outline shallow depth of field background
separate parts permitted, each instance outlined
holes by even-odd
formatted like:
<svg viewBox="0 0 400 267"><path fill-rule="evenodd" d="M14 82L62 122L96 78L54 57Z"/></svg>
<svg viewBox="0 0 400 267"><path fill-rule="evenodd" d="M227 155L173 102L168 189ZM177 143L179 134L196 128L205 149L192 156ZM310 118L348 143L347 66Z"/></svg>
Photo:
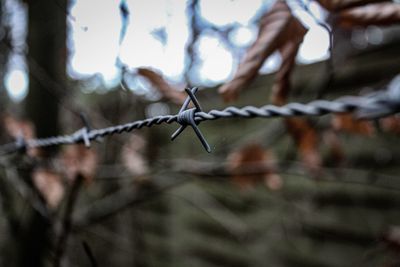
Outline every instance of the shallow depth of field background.
<svg viewBox="0 0 400 267"><path fill-rule="evenodd" d="M212 154L206 153L190 127L172 143L170 137L179 125L162 125L104 138L87 149L80 145L66 146L40 151L33 150L0 157L0 266L183 266L321 266L332 267L355 266L399 266L400 218L399 144L400 122L398 115L370 122L358 122L350 116L327 115L320 118L307 118L308 128L293 135L284 119L228 119L204 122L199 126L211 146ZM244 88L234 101L226 102L218 89L233 79L246 53L256 41L263 16L272 9L276 1L264 0L151 0L147 1L125 0L3 0L0 4L0 145L14 141L20 135L30 138L71 133L83 127L79 114L85 113L93 129L178 112L185 86L199 86L198 98L205 111L230 106L261 106L271 103L272 88L280 81L279 70L288 62L279 47L264 61L253 82ZM290 72L290 93L286 102L307 102L317 99L332 99L345 95L359 95L386 88L390 84L399 86L400 29L398 20L388 25L369 23L347 27L334 24L339 14L328 10L318 3L327 1L287 0L287 5L293 18L307 30L295 56L295 65ZM163 82L142 74L146 71L154 72Z"/></svg>

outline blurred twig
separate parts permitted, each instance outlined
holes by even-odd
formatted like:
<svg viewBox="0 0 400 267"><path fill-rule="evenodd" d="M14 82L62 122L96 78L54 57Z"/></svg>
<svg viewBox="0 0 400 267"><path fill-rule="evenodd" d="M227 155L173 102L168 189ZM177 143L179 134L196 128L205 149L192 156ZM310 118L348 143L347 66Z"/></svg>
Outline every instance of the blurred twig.
<svg viewBox="0 0 400 267"><path fill-rule="evenodd" d="M83 175L78 174L73 183L67 200L65 211L62 221L61 231L58 240L56 244L55 253L54 263L54 267L58 267L61 266L62 259L66 249L67 248L68 238L71 232L72 226L72 217L76 202L78 198L78 194L83 183Z"/></svg>
<svg viewBox="0 0 400 267"><path fill-rule="evenodd" d="M91 264L91 267L97 267L98 265L95 257L94 256L92 251L89 245L86 241L83 241L82 243L85 253L88 257L89 260Z"/></svg>
<svg viewBox="0 0 400 267"><path fill-rule="evenodd" d="M137 205L158 196L166 191L176 187L187 181L189 178L176 178L174 179L170 178L168 184L154 184L156 185L146 184L127 186L97 201L92 204L77 211L77 215L73 226L74 230L78 230L100 222L134 205ZM148 188L141 188L139 187L147 187Z"/></svg>

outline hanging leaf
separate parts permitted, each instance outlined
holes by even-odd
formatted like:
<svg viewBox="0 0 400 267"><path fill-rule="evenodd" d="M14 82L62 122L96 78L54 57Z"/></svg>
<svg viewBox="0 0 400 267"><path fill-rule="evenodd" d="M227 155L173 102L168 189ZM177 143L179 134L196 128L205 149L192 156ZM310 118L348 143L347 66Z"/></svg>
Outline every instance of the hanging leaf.
<svg viewBox="0 0 400 267"><path fill-rule="evenodd" d="M330 11L337 11L352 7L363 5L374 2L381 2L386 0L317 0L323 7Z"/></svg>
<svg viewBox="0 0 400 267"><path fill-rule="evenodd" d="M49 207L53 209L57 207L60 203L64 195L64 187L61 176L53 171L46 169L42 168L38 168L33 171L32 175L33 183L35 187L40 193L46 202Z"/></svg>
<svg viewBox="0 0 400 267"><path fill-rule="evenodd" d="M400 134L400 116L396 115L392 116L391 116L383 118L379 120L380 127L386 132L397 134Z"/></svg>
<svg viewBox="0 0 400 267"><path fill-rule="evenodd" d="M363 120L358 120L353 117L352 114L338 114L340 115L335 115L333 118L332 124L333 128L337 131L342 131L350 133L360 134L361 135L372 136L374 132L374 128L371 122Z"/></svg>
<svg viewBox="0 0 400 267"><path fill-rule="evenodd" d="M328 147L328 159L330 163L331 166L340 166L345 160L345 153L343 149L343 147L338 136L337 132L331 129L329 129L323 133L323 137L324 145L325 143Z"/></svg>
<svg viewBox="0 0 400 267"><path fill-rule="evenodd" d="M275 76L275 81L272 90L271 102L276 105L283 105L287 103L288 98L291 86L290 83L290 76L295 65L295 60L299 47L303 40L306 30L297 19L292 19L290 24L287 28L291 29L286 32L285 42L279 49L282 59L282 63ZM301 118L291 118L285 120L286 126L290 135L291 135L297 146L301 158L304 164L313 174L317 174L321 164L321 159L318 150L318 135L315 129L310 125L309 121Z"/></svg>
<svg viewBox="0 0 400 267"><path fill-rule="evenodd" d="M140 179L145 181L147 178L146 174L148 174L149 170L148 164L143 155L144 153L144 149L146 145L146 140L141 136L135 133L130 139L130 140L123 148L121 153L122 161L124 165L132 175L134 175L136 180Z"/></svg>
<svg viewBox="0 0 400 267"><path fill-rule="evenodd" d="M19 120L11 116L5 116L4 118L4 122L5 128L9 135L15 138L22 134L25 138L30 139L34 138L34 129L33 124L27 121L21 120Z"/></svg>
<svg viewBox="0 0 400 267"><path fill-rule="evenodd" d="M235 76L232 81L222 86L219 91L223 96L226 101L231 101L236 99L241 89L246 86L254 79L266 58L278 49L282 58L282 65L276 74L272 92L272 103L276 105L282 105L286 103L290 89L290 76L295 64L295 60L299 47L303 40L304 36L307 31L301 23L292 15L290 10L285 1L277 1L270 11L264 15L261 21L258 38L253 45L248 51L243 61L240 65ZM301 119L288 119L286 122L289 132L294 139L297 145L303 161L308 168L314 172L319 168L321 161L318 151L318 140L316 131L310 125L308 121Z"/></svg>
<svg viewBox="0 0 400 267"><path fill-rule="evenodd" d="M318 152L319 139L318 135L315 129L313 128L308 120L300 118L290 118L285 120L287 128L289 133L292 137L295 143L299 153L302 161L306 168L315 176L319 174L322 161L319 151Z"/></svg>
<svg viewBox="0 0 400 267"><path fill-rule="evenodd" d="M222 95L225 101L232 101L236 99L241 90L252 82L257 75L265 60L275 51L279 49L287 53L289 53L296 49L297 52L296 44L301 42L306 30L298 20L292 15L288 6L284 0L278 0L266 14L262 17L258 36L254 44L248 50L233 79L219 88L219 91Z"/></svg>
<svg viewBox="0 0 400 267"><path fill-rule="evenodd" d="M290 33L291 37L288 36L288 40L279 50L282 59L282 63L279 69L275 75L275 82L272 89L272 102L276 105L282 105L286 103L290 88L290 76L293 70L295 63L295 59L300 45L306 32L305 28L295 19L292 23Z"/></svg>
<svg viewBox="0 0 400 267"><path fill-rule="evenodd" d="M357 26L379 25L383 25L400 24L400 3L386 2L388 3L378 3L370 4L353 8L346 9L339 13L338 18L338 24L344 27L351 28Z"/></svg>
<svg viewBox="0 0 400 267"><path fill-rule="evenodd" d="M228 161L228 171L232 174L231 179L235 185L242 189L250 189L260 182L264 182L267 187L272 190L279 190L282 186L282 181L280 177L276 172L275 162L274 161L271 152L265 150L258 144L249 144L229 154L227 161Z"/></svg>
<svg viewBox="0 0 400 267"><path fill-rule="evenodd" d="M7 115L3 118L4 122L5 128L8 134L15 139L16 139L22 136L26 140L35 138L35 132L34 125L30 122L26 120L20 120L13 117L9 115ZM27 151L28 155L34 157L32 156L37 156L41 153L40 152L38 148L32 148Z"/></svg>
<svg viewBox="0 0 400 267"><path fill-rule="evenodd" d="M180 91L176 88L175 88L166 82L162 75L153 70L145 68L139 68L137 71L138 74L144 77L149 80L154 87L167 99L170 100L175 103L181 105L187 97L183 91Z"/></svg>
<svg viewBox="0 0 400 267"><path fill-rule="evenodd" d="M313 174L317 174L321 165L322 160L318 151L318 135L315 129L313 128L308 120L301 118L290 118L285 120L286 126L290 135L291 135L296 144L303 163ZM291 87L290 84L290 75L293 69L295 62L295 58L303 36L299 35L297 37L280 49L280 51L282 58L282 64L275 77L275 82L272 91L272 103L276 105L284 105L287 101Z"/></svg>
<svg viewBox="0 0 400 267"><path fill-rule="evenodd" d="M92 181L96 171L98 163L97 155L93 148L89 149L82 144L68 146L62 151L61 158L61 162L66 176L69 181L74 181L80 174L86 182L89 183Z"/></svg>
<svg viewBox="0 0 400 267"><path fill-rule="evenodd" d="M396 225L392 225L384 232L381 238L384 243L390 248L397 252L400 252L400 226Z"/></svg>

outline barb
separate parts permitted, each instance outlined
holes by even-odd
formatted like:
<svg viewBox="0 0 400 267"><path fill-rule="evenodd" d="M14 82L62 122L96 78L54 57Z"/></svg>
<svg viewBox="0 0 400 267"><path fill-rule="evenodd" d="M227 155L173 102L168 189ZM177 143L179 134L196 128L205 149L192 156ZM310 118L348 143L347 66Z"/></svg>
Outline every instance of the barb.
<svg viewBox="0 0 400 267"><path fill-rule="evenodd" d="M91 128L89 122L89 121L85 113L81 112L80 115L82 121L84 125L85 126L81 129L82 133L82 136L84 143L87 148L90 148L91 145L88 133L89 133Z"/></svg>
<svg viewBox="0 0 400 267"><path fill-rule="evenodd" d="M208 153L210 153L211 149L209 145L205 139L197 125L201 122L199 121L195 122L195 117L197 113L202 112L202 109L195 95L198 89L199 88L195 87L191 89L186 88L185 91L187 92L188 96L181 108L178 114L177 121L181 126L172 134L171 139L172 141L181 134L188 125L192 127L203 146ZM191 100L195 106L195 108L187 109L189 104Z"/></svg>
<svg viewBox="0 0 400 267"><path fill-rule="evenodd" d="M264 118L283 117L306 116L321 116L330 113L336 113L355 112L358 118L365 119L376 119L400 112L400 82L396 80L389 85L388 89L362 97L346 96L333 101L321 100L312 101L307 104L296 103L292 103L282 106L267 105L259 108L252 106L248 106L241 108L231 106L221 110L212 110L208 112L202 111L199 103L194 94L198 89L186 90L189 96L186 100L178 114L172 115L157 116L152 118L132 122L101 129L92 129L87 125L83 128L70 135L58 136L46 138L25 140L19 139L13 143L6 144L0 147L0 155L10 154L15 152L32 148L55 146L69 144L84 143L90 145L90 141L101 139L102 137L127 132L144 127L150 127L164 123L168 124L177 123L181 125L176 132L171 136L173 140L189 125L191 126L200 140L206 150L210 153L210 147L197 126L202 121L236 117L245 118L252 118L259 117ZM196 108L188 109L187 108L191 100L194 104Z"/></svg>

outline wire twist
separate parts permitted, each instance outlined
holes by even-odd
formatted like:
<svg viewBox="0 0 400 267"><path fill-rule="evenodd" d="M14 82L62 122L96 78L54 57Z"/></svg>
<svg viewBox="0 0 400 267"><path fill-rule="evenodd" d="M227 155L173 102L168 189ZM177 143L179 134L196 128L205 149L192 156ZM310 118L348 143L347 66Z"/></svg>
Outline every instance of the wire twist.
<svg viewBox="0 0 400 267"><path fill-rule="evenodd" d="M181 126L172 134L171 139L173 140L180 135L187 126L191 126L207 152L212 150L197 125L203 121L237 117L244 118L251 118L260 117L264 118L279 117L308 116L321 116L330 113L337 113L356 112L357 117L363 119L374 119L394 114L400 112L400 82L392 83L388 90L361 97L347 96L333 101L321 100L312 101L306 104L298 103L292 103L282 106L266 105L258 108L253 106L248 106L241 108L231 106L221 110L212 110L208 112L203 112L195 94L198 88L186 89L188 96L177 115L165 115L100 129L91 129L87 119L84 115L81 115L84 127L72 134L68 135L26 140L21 136L13 143L6 144L0 147L0 155L8 154L26 150L32 148L55 146L69 144L83 143L90 148L90 142L111 135L127 132L144 127L151 127L155 125L177 123ZM194 108L187 109L191 101L194 105Z"/></svg>
<svg viewBox="0 0 400 267"><path fill-rule="evenodd" d="M202 109L195 95L198 89L199 88L195 87L191 89L186 88L185 91L187 92L188 96L181 108L178 114L177 121L181 126L171 135L171 140L173 140L182 133L185 128L189 125L192 127L195 133L201 142L206 151L209 153L211 152L211 149L197 125L201 122L197 120L196 122L195 117L197 113L202 112ZM191 100L195 106L195 108L187 109L189 104Z"/></svg>

